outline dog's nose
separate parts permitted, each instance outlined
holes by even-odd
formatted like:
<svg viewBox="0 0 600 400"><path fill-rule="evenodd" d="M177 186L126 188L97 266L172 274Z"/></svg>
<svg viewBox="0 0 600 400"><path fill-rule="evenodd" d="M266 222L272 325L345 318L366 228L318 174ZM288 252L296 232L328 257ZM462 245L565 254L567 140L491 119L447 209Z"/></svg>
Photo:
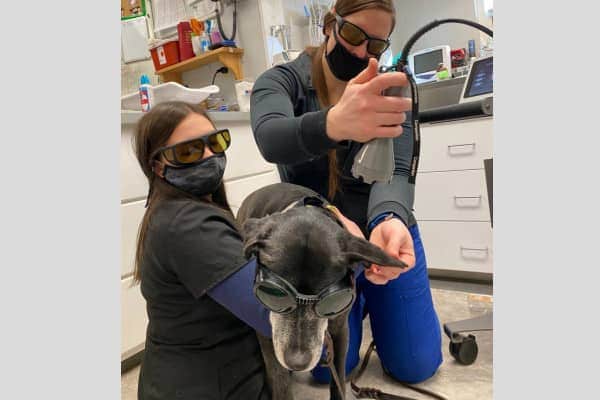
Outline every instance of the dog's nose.
<svg viewBox="0 0 600 400"><path fill-rule="evenodd" d="M314 367L310 365L312 358L309 352L294 352L290 354L285 354L284 359L285 357L285 363L290 370L297 371L304 371Z"/></svg>

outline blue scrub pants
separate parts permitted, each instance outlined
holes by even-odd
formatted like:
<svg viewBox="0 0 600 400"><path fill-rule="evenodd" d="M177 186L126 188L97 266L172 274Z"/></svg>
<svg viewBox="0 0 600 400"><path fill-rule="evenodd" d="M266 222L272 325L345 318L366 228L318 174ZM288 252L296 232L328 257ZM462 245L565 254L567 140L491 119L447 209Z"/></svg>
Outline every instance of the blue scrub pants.
<svg viewBox="0 0 600 400"><path fill-rule="evenodd" d="M416 258L416 267L384 285L375 285L368 281L362 272L356 279L357 298L349 314L349 346L346 363L347 376L359 363L359 350L362 339L362 321L367 312L370 318L371 328L378 355L385 370L393 377L400 381L410 383L417 383L432 377L442 362L440 323L434 308L428 279L425 255L417 224L409 228L413 240ZM319 383L328 383L331 378L328 367L317 366L311 373Z"/></svg>

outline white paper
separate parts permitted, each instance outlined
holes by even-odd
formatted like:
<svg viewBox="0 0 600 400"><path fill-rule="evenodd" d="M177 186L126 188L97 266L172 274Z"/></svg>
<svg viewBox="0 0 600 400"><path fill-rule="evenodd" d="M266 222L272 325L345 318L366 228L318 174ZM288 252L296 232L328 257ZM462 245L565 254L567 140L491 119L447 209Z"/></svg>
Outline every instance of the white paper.
<svg viewBox="0 0 600 400"><path fill-rule="evenodd" d="M154 32L175 27L178 23L189 19L186 10L185 0L154 0L152 1L154 12Z"/></svg>
<svg viewBox="0 0 600 400"><path fill-rule="evenodd" d="M199 20L205 20L214 17L217 3L211 0L186 0L188 5L188 10L192 15L189 17L193 17Z"/></svg>
<svg viewBox="0 0 600 400"><path fill-rule="evenodd" d="M124 63L143 60L150 58L150 54L148 50L148 31L146 17L142 16L137 18L121 21L121 40L122 58Z"/></svg>

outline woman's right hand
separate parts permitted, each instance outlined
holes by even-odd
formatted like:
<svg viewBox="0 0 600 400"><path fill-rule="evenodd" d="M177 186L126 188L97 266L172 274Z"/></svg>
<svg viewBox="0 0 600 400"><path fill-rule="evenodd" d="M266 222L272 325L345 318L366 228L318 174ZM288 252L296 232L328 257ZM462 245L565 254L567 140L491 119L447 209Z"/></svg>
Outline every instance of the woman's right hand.
<svg viewBox="0 0 600 400"><path fill-rule="evenodd" d="M351 140L363 143L375 138L397 137L402 133L401 125L406 119L406 111L410 110L412 101L408 98L382 95L382 91L389 87L396 86L405 86L409 83L405 74L400 72L393 72L378 74L378 65L375 59L371 58L367 67L358 75L347 83L346 87L340 99L329 111L327 115L327 135L334 141Z"/></svg>

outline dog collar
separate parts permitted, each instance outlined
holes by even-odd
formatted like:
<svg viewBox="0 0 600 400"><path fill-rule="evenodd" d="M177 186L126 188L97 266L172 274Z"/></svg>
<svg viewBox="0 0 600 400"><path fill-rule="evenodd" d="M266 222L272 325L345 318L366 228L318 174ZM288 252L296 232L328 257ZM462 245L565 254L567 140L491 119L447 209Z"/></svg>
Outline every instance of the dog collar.
<svg viewBox="0 0 600 400"><path fill-rule="evenodd" d="M347 228L339 216L341 213L337 207L327 202L319 196L307 196L303 198L293 202L282 210L282 214L290 210L297 207L317 207L322 208L328 211L336 221L339 225L345 229Z"/></svg>

